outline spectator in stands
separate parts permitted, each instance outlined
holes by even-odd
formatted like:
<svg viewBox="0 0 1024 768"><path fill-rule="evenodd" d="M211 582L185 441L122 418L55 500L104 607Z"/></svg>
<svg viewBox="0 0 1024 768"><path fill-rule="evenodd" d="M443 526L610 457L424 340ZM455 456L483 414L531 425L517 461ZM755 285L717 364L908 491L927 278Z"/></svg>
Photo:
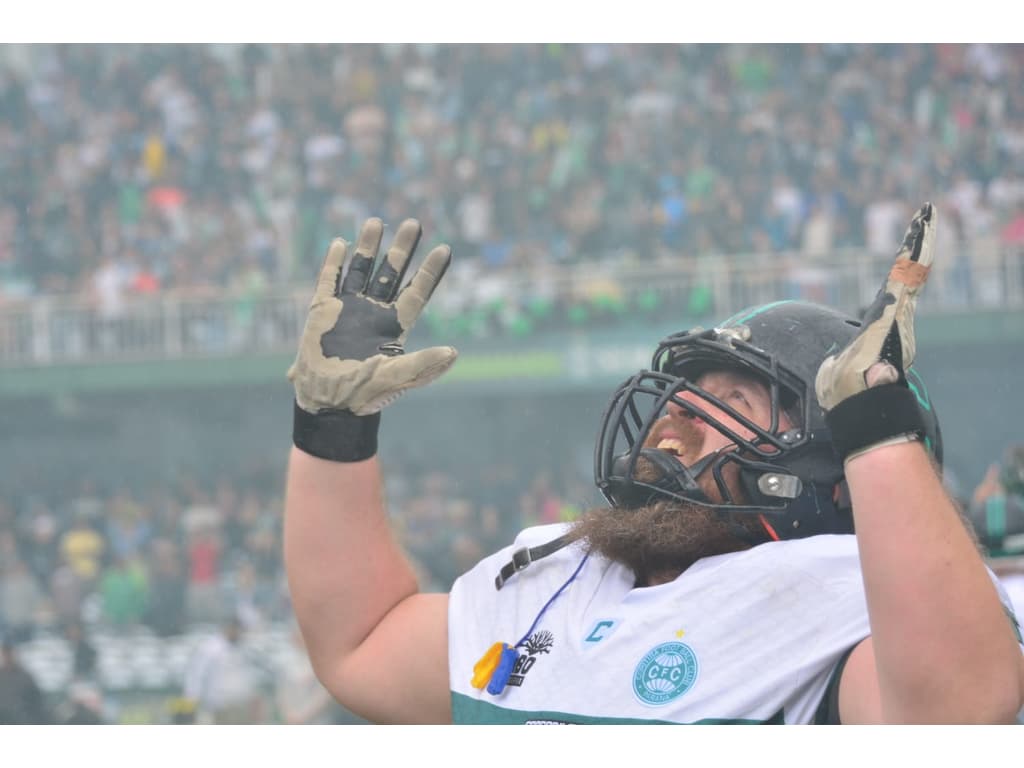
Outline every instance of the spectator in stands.
<svg viewBox="0 0 1024 768"><path fill-rule="evenodd" d="M262 583L270 579L280 570L280 517L275 508L271 507L264 498L254 492L247 492L242 496L238 519L242 527L242 535L235 553L237 557L252 563L255 569L255 578Z"/></svg>
<svg viewBox="0 0 1024 768"><path fill-rule="evenodd" d="M253 563L245 558L236 564L226 591L241 623L248 631L265 627L272 621L276 594L272 584L260 578Z"/></svg>
<svg viewBox="0 0 1024 768"><path fill-rule="evenodd" d="M173 539L162 537L152 540L148 565L149 598L146 623L158 636L165 637L182 633L186 626L186 596L188 588L188 582L185 575L185 564L182 550Z"/></svg>
<svg viewBox="0 0 1024 768"><path fill-rule="evenodd" d="M293 624L290 634L290 653L278 671L274 683L275 687L274 698L278 716L283 724L291 725L312 724L329 724L336 721L340 707L316 676L310 663L301 632Z"/></svg>
<svg viewBox="0 0 1024 768"><path fill-rule="evenodd" d="M211 513L207 516L199 516L194 507L187 524L187 557L189 563L187 601L187 616L191 622L217 622L223 618L221 584L223 547L220 529L220 516L215 508L206 508Z"/></svg>
<svg viewBox="0 0 1024 768"><path fill-rule="evenodd" d="M534 510L531 516L530 524L548 524L566 521L562 517L563 501L554 489L551 472L545 471L538 474L525 492L520 504L521 508L525 510Z"/></svg>
<svg viewBox="0 0 1024 768"><path fill-rule="evenodd" d="M265 721L268 713L262 693L262 681L258 666L242 645L243 626L237 617L231 616L221 625L217 633L207 638L198 648L188 663L184 676L183 697L195 703L196 722L210 724L257 724Z"/></svg>
<svg viewBox="0 0 1024 768"><path fill-rule="evenodd" d="M36 499L29 502L27 512L21 519L21 557L33 575L40 584L48 583L57 567L59 560L58 549L61 523L58 517L50 507Z"/></svg>
<svg viewBox="0 0 1024 768"><path fill-rule="evenodd" d="M101 523L106 510L106 504L102 494L93 477L83 477L77 484L77 489L68 504L70 515L73 519L83 519L93 521L96 525Z"/></svg>
<svg viewBox="0 0 1024 768"><path fill-rule="evenodd" d="M76 681L69 688L66 700L60 708L60 725L101 725L106 723L104 716L104 699L102 689L94 682Z"/></svg>
<svg viewBox="0 0 1024 768"><path fill-rule="evenodd" d="M71 650L72 658L72 678L81 681L93 681L96 675L98 654L96 649L87 636L82 622L74 622L65 627L65 636Z"/></svg>
<svg viewBox="0 0 1024 768"><path fill-rule="evenodd" d="M981 543L992 558L1024 556L1024 444L1007 447L1002 462L991 464L985 476L972 495L970 509L971 519Z"/></svg>
<svg viewBox="0 0 1024 768"><path fill-rule="evenodd" d="M22 641L30 639L34 633L37 619L44 602L45 595L35 578L15 553L14 557L5 562L0 562L0 631L15 640Z"/></svg>
<svg viewBox="0 0 1024 768"><path fill-rule="evenodd" d="M972 495L970 506L970 516L980 541L987 551L990 566L998 574L1020 615L1024 615L1024 443L1007 447L1001 462L990 466L984 478Z"/></svg>
<svg viewBox="0 0 1024 768"><path fill-rule="evenodd" d="M89 593L89 589L69 563L65 554L49 577L49 588L53 606L53 620L58 625L65 625L77 622L82 619L82 609L84 600Z"/></svg>
<svg viewBox="0 0 1024 768"><path fill-rule="evenodd" d="M76 515L70 526L59 539L59 550L64 561L69 565L86 593L94 587L99 576L104 556L107 550L107 543L103 535L97 530L96 523L81 515Z"/></svg>
<svg viewBox="0 0 1024 768"><path fill-rule="evenodd" d="M33 724L48 724L51 719L46 707L44 694L31 672L25 668L18 658L14 641L5 635L0 641L0 724L14 725Z"/></svg>
<svg viewBox="0 0 1024 768"><path fill-rule="evenodd" d="M139 503L126 491L122 490L115 495L110 504L106 523L107 537L110 547L110 556L114 558L132 558L141 555L152 533L152 527L148 519L150 511Z"/></svg>
<svg viewBox="0 0 1024 768"><path fill-rule="evenodd" d="M138 556L118 556L102 574L99 584L99 593L102 603L103 617L115 631L140 624L146 613L149 594L146 569Z"/></svg>
<svg viewBox="0 0 1024 768"><path fill-rule="evenodd" d="M14 532L13 515L10 522L0 519L0 570L4 569L16 560L20 560L21 556L19 552L19 544ZM0 501L0 518L4 513L5 507L2 501Z"/></svg>

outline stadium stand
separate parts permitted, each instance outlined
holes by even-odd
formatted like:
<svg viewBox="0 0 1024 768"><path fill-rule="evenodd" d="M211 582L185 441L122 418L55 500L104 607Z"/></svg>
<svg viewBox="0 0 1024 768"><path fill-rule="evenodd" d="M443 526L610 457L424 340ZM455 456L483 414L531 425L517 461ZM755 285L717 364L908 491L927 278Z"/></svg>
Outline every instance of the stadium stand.
<svg viewBox="0 0 1024 768"><path fill-rule="evenodd" d="M140 378L129 404L54 396L52 418L21 419L39 404L32 390L48 371L84 389L103 365L169 363L157 376L172 379L193 361L226 360L228 377L188 379L188 386L252 385L243 362L267 358L279 379L304 321L309 285L331 236L352 236L368 214L390 221L418 215L428 239L453 243L457 261L418 332L422 341L533 350L601 328L625 332L713 319L718 309L788 298L821 299L854 311L867 301L914 204L940 190L940 254L920 313L981 335L1018 340L1024 293L1024 47L1003 45L801 45L763 45L63 45L0 45L0 393L16 412L3 414L5 482L0 504L0 631L19 637L19 654L58 709L78 682L64 624L80 619L96 652L95 676L106 722L170 722L188 660L226 612L240 612L248 623L244 642L269 696L276 675L296 659L280 559L280 465L214 462L215 416L241 432L226 406L178 419L180 434L160 433L168 446L187 446L221 475L144 476L124 455L101 472L66 448L60 479L27 471L27 457L78 429L71 446L102 445L108 430L150 436L146 396L165 397L161 382ZM571 455L546 476L530 464L526 489L508 479L509 467L480 459L475 487L460 486L447 471L429 473L399 445L394 459L408 467L403 484L389 488L397 524L427 583L445 587L462 565L525 524L570 518L585 500L586 461ZM503 420L508 452L558 453L514 432L520 413ZM160 621L131 613L132 583L160 610ZM973 465L953 454L963 497L974 487ZM251 427L248 443L286 440L286 432ZM455 521L466 535L442 541L430 533ZM182 433L202 422L209 430L196 450ZM95 535L69 536L78 519ZM128 555L127 571L115 570L116 553ZM498 410L489 400L478 407L481 418ZM96 572L75 570L94 557Z"/></svg>

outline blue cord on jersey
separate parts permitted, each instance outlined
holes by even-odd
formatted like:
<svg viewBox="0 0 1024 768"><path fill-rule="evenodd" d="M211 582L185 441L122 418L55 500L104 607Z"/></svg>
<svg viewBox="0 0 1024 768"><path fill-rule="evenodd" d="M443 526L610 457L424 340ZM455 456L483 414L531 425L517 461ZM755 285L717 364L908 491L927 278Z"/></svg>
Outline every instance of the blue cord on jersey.
<svg viewBox="0 0 1024 768"><path fill-rule="evenodd" d="M515 645L514 647L522 646L534 631L541 618L550 606L560 595L576 578L589 557L589 552L584 557L573 573L568 579L547 602L541 609L528 631L524 635Z"/></svg>
<svg viewBox="0 0 1024 768"><path fill-rule="evenodd" d="M488 660L488 655L496 662L486 688L487 692L493 695L498 695L504 690L520 654L515 649L524 645L536 628L541 618L552 604L578 576L589 557L589 552L583 558L572 574L545 604L540 610L527 632L523 636L514 646L504 645L499 658L494 659L496 649L494 645L477 664L474 671L479 675L481 664Z"/></svg>

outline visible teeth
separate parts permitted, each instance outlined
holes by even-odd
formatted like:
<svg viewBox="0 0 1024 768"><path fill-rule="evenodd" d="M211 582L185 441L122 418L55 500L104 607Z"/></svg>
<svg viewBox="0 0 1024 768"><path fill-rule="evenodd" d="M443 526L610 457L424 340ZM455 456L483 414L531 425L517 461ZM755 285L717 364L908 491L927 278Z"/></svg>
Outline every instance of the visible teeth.
<svg viewBox="0 0 1024 768"><path fill-rule="evenodd" d="M684 446L681 440L673 438L667 438L660 441L657 446L657 449L672 452L678 456L683 454L684 450Z"/></svg>

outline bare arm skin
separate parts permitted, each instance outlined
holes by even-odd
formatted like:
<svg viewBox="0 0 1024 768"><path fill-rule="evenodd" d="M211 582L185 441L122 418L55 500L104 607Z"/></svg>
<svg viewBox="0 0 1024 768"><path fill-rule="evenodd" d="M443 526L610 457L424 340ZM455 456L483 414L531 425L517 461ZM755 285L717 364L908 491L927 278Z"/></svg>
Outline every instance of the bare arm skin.
<svg viewBox="0 0 1024 768"><path fill-rule="evenodd" d="M294 607L316 675L341 704L358 715L376 722L441 723L451 722L447 650L447 594L420 594L414 573L390 529L385 513L379 459L375 458L353 463L339 463L316 458L293 447L290 454L285 499L284 553L286 569Z"/></svg>
<svg viewBox="0 0 1024 768"><path fill-rule="evenodd" d="M1024 702L1024 661L1012 628L974 542L939 479L923 446L915 442L881 447L850 459L846 467L873 635L857 647L844 670L840 690L840 715L843 723L1013 723Z"/></svg>
<svg viewBox="0 0 1024 768"><path fill-rule="evenodd" d="M414 571L391 531L384 506L375 414L407 390L428 384L452 367L458 353L452 347L434 347L406 353L406 338L451 261L451 250L446 244L433 247L409 281L402 283L423 230L417 219L405 219L397 228L386 253L380 253L385 225L374 216L364 222L354 247L339 237L331 243L319 275L295 362L287 373L295 388L293 436L285 493L284 558L294 608L316 675L335 698L352 712L376 722L435 723L451 721L447 667L447 596L420 594Z"/></svg>

